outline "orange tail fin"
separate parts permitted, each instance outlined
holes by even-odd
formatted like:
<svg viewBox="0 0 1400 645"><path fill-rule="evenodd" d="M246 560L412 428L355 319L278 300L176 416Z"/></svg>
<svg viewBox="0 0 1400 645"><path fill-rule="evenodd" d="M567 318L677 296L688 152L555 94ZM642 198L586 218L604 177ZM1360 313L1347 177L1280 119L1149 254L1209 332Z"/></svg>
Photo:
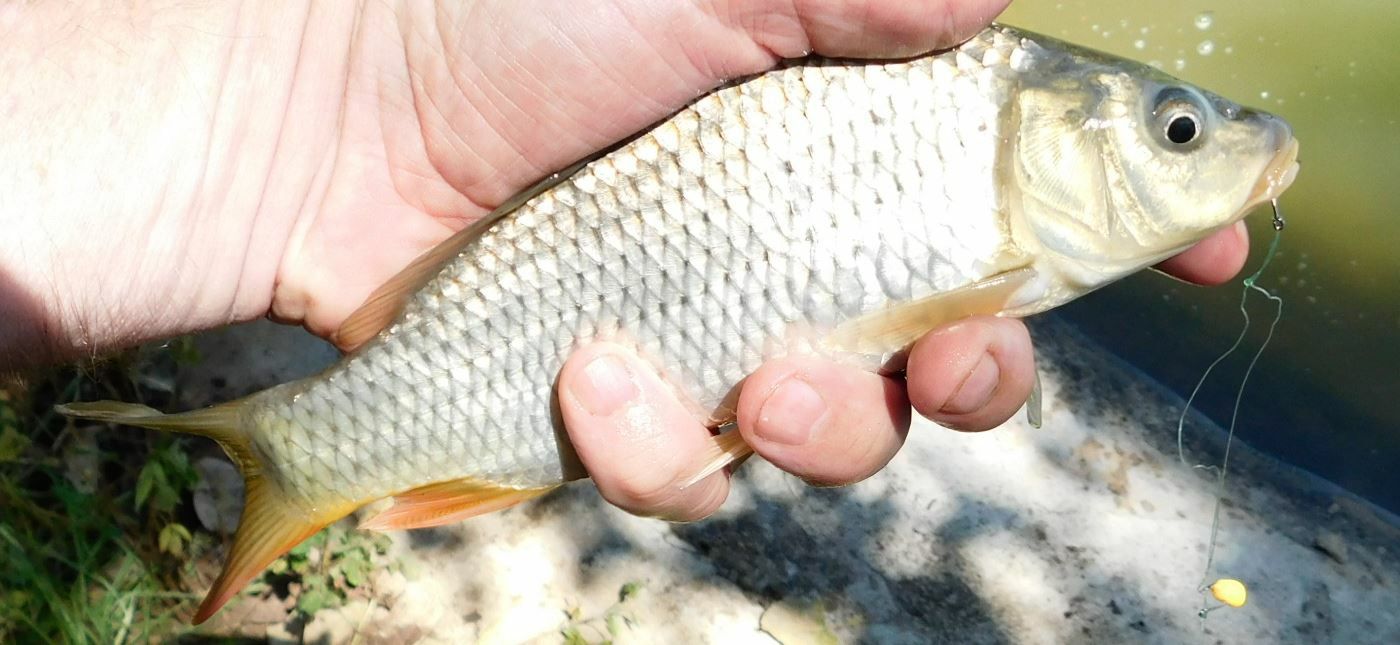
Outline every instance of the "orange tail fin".
<svg viewBox="0 0 1400 645"><path fill-rule="evenodd" d="M166 415L146 406L108 401L57 406L56 410L66 416L204 436L216 440L237 466L245 479L245 504L231 550L222 571L196 612L193 623L202 623L215 613L275 559L324 527L353 511L354 505L338 505L307 510L290 502L276 485L262 475L262 467L251 447L248 435L242 426L241 401L179 414Z"/></svg>

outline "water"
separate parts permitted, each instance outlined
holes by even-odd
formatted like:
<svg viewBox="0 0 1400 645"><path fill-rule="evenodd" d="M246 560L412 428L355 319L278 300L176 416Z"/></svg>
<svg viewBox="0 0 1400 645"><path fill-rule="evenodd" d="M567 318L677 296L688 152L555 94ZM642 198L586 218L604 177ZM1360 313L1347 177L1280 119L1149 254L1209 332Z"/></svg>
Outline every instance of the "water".
<svg viewBox="0 0 1400 645"><path fill-rule="evenodd" d="M1152 0L1068 0L1057 3L1016 2L1001 21L1155 64L1187 80L1289 119L1300 141L1301 174L1281 203L1288 220L1280 253L1260 283L1285 298L1284 319L1246 393L1240 429L1241 439L1395 510L1400 510L1400 341L1400 166L1400 73L1394 48L1400 41L1400 4L1359 0L1318 3L1303 0L1234 0L1212 4L1170 4ZM1188 392L1204 367L1239 333L1238 285L1200 290L1155 275L1137 276L1068 308L1065 314L1112 349L1180 392ZM1200 404L1216 420L1228 420L1234 378L1243 370L1243 362L1231 362ZM1250 219L1255 251L1247 272L1257 265L1272 229L1263 209Z"/></svg>

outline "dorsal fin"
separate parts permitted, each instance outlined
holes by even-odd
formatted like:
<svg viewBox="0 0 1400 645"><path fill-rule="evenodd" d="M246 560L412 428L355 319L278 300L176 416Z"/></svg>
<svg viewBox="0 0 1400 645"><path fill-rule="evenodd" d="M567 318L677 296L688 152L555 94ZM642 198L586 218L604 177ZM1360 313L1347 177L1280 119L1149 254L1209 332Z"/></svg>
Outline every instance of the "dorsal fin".
<svg viewBox="0 0 1400 645"><path fill-rule="evenodd" d="M511 198L483 217L422 254L401 271L374 291L361 306L346 319L332 336L332 341L344 352L353 352L399 317L410 296L424 286L450 262L494 224L540 194L568 179L596 157L590 157L549 176Z"/></svg>
<svg viewBox="0 0 1400 645"><path fill-rule="evenodd" d="M502 486L483 480L466 478L430 484L395 495L393 506L362 522L358 528L373 530L407 529L433 527L457 522L475 516L506 508L553 490L556 486L520 489Z"/></svg>

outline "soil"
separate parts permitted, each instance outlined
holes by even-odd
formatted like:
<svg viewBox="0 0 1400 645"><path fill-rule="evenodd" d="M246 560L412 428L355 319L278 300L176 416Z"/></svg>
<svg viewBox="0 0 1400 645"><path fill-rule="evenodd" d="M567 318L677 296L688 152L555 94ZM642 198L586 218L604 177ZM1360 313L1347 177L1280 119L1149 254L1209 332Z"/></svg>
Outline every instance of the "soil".
<svg viewBox="0 0 1400 645"><path fill-rule="evenodd" d="M1216 488L1212 472L1183 465L1177 458L1176 423L1183 402L1052 316L1033 323L1045 393L1045 427L1033 430L1020 417L989 433L961 434L918 421L905 448L888 468L865 482L839 489L814 489L754 458L740 470L732 497L718 514L702 522L678 525L633 517L604 503L585 480L534 502L454 526L394 534L394 553L411 573L376 576L371 598L318 614L305 624L286 614L285 601L249 599L267 638L332 642L563 642L568 634L592 642L868 642L889 643L1225 642L1400 643L1400 525L1393 517L1339 488L1234 443L1212 572L1204 575ZM260 323L213 332L198 339L204 362L183 372L179 390L190 407L223 400L315 371L335 358L334 350L298 330ZM1221 576L1243 580L1249 587L1249 604L1197 616L1208 596L1197 589ZM1217 462L1225 442L1221 429L1193 416L1185 446L1189 463ZM217 619L210 634L231 634L240 629Z"/></svg>

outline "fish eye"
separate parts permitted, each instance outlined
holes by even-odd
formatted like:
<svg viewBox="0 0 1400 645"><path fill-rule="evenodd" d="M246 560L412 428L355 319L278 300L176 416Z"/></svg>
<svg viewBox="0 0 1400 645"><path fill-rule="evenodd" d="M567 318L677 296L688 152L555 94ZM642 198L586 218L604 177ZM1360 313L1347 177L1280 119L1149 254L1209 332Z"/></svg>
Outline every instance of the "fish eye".
<svg viewBox="0 0 1400 645"><path fill-rule="evenodd" d="M1195 140L1199 133L1199 125L1194 116L1184 113L1173 116L1167 125L1165 134L1168 141L1180 145L1185 145Z"/></svg>
<svg viewBox="0 0 1400 645"><path fill-rule="evenodd" d="M1198 146L1206 133L1207 120L1202 98L1192 92L1183 88L1169 88L1159 93L1154 101L1151 116L1157 136L1162 145L1170 150L1179 151L1188 151Z"/></svg>

